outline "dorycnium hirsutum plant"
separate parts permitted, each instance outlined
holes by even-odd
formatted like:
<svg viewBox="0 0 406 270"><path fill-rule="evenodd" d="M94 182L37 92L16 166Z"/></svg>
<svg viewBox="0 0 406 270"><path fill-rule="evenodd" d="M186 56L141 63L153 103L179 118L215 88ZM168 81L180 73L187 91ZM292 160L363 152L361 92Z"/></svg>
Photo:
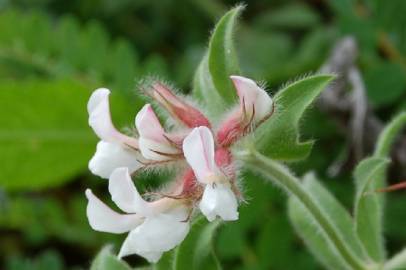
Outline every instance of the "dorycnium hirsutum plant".
<svg viewBox="0 0 406 270"><path fill-rule="evenodd" d="M109 107L110 90L103 88L95 90L88 101L89 124L100 139L95 153L88 165L92 173L108 180L108 189L112 200L122 212L114 211L95 196L90 189L85 191L88 200L87 215L90 225L94 230L119 234L128 233L116 258L109 249L104 249L93 262L94 269L129 269L128 265L117 258L136 254L155 264L156 269L220 269L220 264L212 251L211 241L220 221L239 221L238 207L244 200L244 193L241 188L244 178L240 172L244 168L249 169L285 190L289 196L289 216L294 227L312 253L326 269L386 269L406 269L406 250L388 260L385 251L382 226L384 195L374 191L385 186L385 172L387 167L389 149L396 135L406 121L406 113L400 114L389 124L380 137L374 154L360 163L354 172L356 191L353 216L348 212L329 191L321 185L314 174L306 174L302 180L293 175L284 162L306 158L314 142L299 140L298 123L305 110L332 79L332 75L320 74L311 76L287 85L272 98L262 85L251 79L241 76L232 41L234 24L243 7L238 6L224 15L216 26L209 43L208 49L195 74L192 96L182 96L165 83L152 79L140 84L139 90L150 101L135 116L136 135L127 135L117 130L112 122ZM172 169L177 173L169 183L158 191L143 195L138 191L131 177L142 171L158 171ZM165 125L156 114L156 109L168 116L169 125ZM202 217L207 221L203 228L201 223Z"/></svg>

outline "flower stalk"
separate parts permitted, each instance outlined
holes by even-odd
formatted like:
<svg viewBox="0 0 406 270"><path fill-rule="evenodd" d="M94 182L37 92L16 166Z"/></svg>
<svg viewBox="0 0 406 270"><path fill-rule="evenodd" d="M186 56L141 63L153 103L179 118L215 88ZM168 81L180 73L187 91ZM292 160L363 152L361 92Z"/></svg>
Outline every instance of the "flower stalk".
<svg viewBox="0 0 406 270"><path fill-rule="evenodd" d="M285 166L262 155L253 149L248 149L250 150L241 151L234 153L236 158L242 161L250 168L264 175L274 183L283 188L287 192L297 198L313 216L330 240L338 252L352 269L360 270L375 269L368 265L367 265L351 251L340 236L337 230L329 220L308 192L303 188L299 179L292 175Z"/></svg>

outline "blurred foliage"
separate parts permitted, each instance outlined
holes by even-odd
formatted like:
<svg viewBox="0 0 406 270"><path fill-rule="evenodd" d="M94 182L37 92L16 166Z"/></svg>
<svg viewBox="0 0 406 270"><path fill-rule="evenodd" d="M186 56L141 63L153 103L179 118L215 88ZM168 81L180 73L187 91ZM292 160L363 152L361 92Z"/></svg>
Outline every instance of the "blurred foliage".
<svg viewBox="0 0 406 270"><path fill-rule="evenodd" d="M133 126L133 118L142 103L134 94L136 82L145 76L152 75L171 81L187 92L192 86L192 78L207 45L207 38L214 23L224 11L241 1L191 0L172 1L124 0L106 0L66 1L50 0L12 0L0 2L0 162L0 269L88 269L93 256L106 242L114 243L116 251L123 237L94 232L87 224L83 191L90 186L101 194L106 194L104 180L91 176L87 169L87 163L94 150L97 139L87 125L86 101L93 89L104 86L113 89L112 110L114 121L120 128ZM370 102L381 119L386 120L397 111L406 107L406 2L402 0L374 0L308 1L254 0L249 2L240 24L234 37L242 74L266 82L273 94L284 81L316 71L325 60L335 40L345 35L354 35L361 46L359 62ZM240 207L240 221L223 224L215 241L218 256L227 269L320 269L316 262L293 231L286 214L285 196L273 186L264 184L259 176L246 173L245 192L248 203ZM293 164L299 175L309 170L314 170L328 189L338 196L346 209L351 205L354 192L349 168L333 180L327 173L331 164L346 151L345 139L337 126L324 114L314 108L305 116L306 124L301 127L307 138L318 139L308 161ZM405 223L406 219L404 191L389 194L385 224L390 252L398 249L406 242ZM400 167L391 166L391 182L402 181ZM145 189L160 183L150 176L139 179ZM140 258L129 258L131 265L146 265Z"/></svg>

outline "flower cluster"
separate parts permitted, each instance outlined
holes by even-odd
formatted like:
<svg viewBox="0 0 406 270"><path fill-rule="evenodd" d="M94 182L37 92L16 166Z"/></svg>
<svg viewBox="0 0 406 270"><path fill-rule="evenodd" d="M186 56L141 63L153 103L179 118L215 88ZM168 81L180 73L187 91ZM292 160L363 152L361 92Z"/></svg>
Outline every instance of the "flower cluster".
<svg viewBox="0 0 406 270"><path fill-rule="evenodd" d="M98 231L114 233L129 233L120 250L119 257L135 254L145 257L149 262L157 262L163 253L177 246L188 235L190 217L198 208L210 222L218 217L229 222L238 219L238 204L241 199L241 194L236 183L236 172L230 147L272 115L273 103L269 95L252 80L238 76L230 76L241 102L218 123L213 123L197 108L159 82L152 83L146 92L150 97L166 110L179 125L177 129L169 131L165 130L150 104L146 104L136 115L135 124L138 134L137 138L120 133L112 123L109 107L109 90L102 88L95 91L88 102L89 124L100 139L96 152L88 164L92 173L108 180L108 189L113 201L126 214L120 214L112 210L95 196L90 189L85 191L88 199L87 214L91 227ZM175 164L180 172L168 189L152 200L146 200L138 192L130 176L141 170L154 169L166 164Z"/></svg>

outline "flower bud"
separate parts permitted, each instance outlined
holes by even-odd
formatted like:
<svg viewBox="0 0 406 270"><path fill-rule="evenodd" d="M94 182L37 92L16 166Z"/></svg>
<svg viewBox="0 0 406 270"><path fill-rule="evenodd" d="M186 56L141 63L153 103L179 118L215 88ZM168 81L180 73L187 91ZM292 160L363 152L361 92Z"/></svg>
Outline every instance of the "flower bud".
<svg viewBox="0 0 406 270"><path fill-rule="evenodd" d="M208 119L200 111L184 101L179 97L174 94L169 88L160 83L157 82L152 85L152 97L156 100L167 109L172 116L187 127L192 128L200 126L205 126L210 127L210 123Z"/></svg>

